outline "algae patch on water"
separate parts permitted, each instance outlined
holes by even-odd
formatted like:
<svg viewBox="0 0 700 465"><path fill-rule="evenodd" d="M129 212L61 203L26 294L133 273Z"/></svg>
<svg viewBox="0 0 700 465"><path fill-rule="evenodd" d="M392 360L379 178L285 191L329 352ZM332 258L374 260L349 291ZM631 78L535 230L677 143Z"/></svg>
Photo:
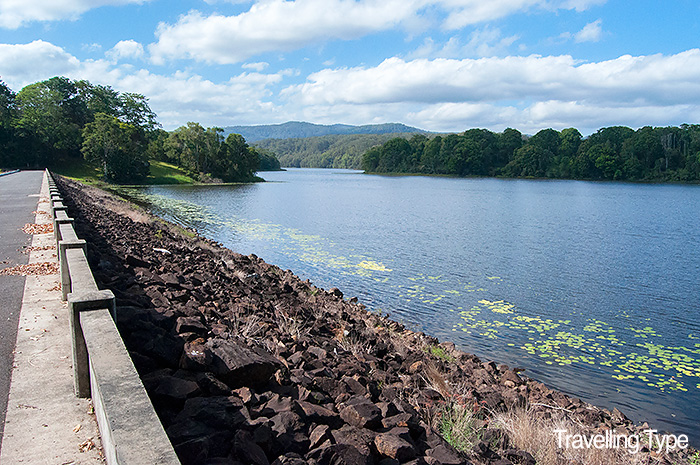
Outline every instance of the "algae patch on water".
<svg viewBox="0 0 700 465"><path fill-rule="evenodd" d="M586 319L584 325L578 330L571 320L555 320L518 314L516 306L502 300L493 301L481 299L478 306L459 312L462 321L456 324L453 329L475 334L491 339L502 337L512 338L518 332L529 335L528 341L519 345L508 342L508 347L518 347L529 355L537 357L547 365L567 366L576 364L602 367L609 371L612 378L622 382L643 382L646 386L656 388L662 391L687 391L689 387L700 388L695 380L700 377L700 343L693 348L680 346L670 347L650 342L635 342L640 339L661 338L654 328L648 325L641 328L629 327L617 330L609 323L593 318ZM506 320L486 318L485 311L504 316Z"/></svg>

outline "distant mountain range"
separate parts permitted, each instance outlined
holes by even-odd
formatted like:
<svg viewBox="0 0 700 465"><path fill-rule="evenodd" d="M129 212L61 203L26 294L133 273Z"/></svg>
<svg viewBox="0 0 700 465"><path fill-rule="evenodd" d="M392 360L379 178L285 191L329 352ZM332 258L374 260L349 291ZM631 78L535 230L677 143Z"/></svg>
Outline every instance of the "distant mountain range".
<svg viewBox="0 0 700 465"><path fill-rule="evenodd" d="M249 144L266 139L282 139L315 137L329 135L370 134L409 133L428 133L426 131L399 123L392 123L356 126L343 124L321 125L304 122L289 122L281 124L246 126L232 126L224 127L224 137L232 133L241 134Z"/></svg>

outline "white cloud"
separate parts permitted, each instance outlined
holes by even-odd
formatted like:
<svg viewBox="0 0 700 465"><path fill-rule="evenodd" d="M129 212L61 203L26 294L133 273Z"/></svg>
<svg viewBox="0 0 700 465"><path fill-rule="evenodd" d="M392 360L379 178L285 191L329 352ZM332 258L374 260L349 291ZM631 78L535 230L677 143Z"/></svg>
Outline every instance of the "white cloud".
<svg viewBox="0 0 700 465"><path fill-rule="evenodd" d="M106 54L110 59L116 62L123 59L139 59L143 57L145 53L143 45L133 40L123 40L119 42L110 50Z"/></svg>
<svg viewBox="0 0 700 465"><path fill-rule="evenodd" d="M437 3L442 5L449 13L444 25L447 29L459 29L465 26L472 25L505 17L516 12L527 10L535 6L541 6L546 3L541 0L492 0L488 1L478 0L442 0Z"/></svg>
<svg viewBox="0 0 700 465"><path fill-rule="evenodd" d="M269 63L265 62L256 62L254 63L246 63L240 66L245 69L250 69L254 70L258 72L261 72L269 66Z"/></svg>
<svg viewBox="0 0 700 465"><path fill-rule="evenodd" d="M327 69L309 75L306 83L288 88L284 92L306 104L337 104L342 103L361 104L406 101L431 103L444 102L482 102L530 99L567 101L580 100L644 105L650 102L662 104L680 104L700 98L700 50L694 49L676 55L624 56L608 61L589 63L579 63L570 56L509 56L505 58L410 60L390 58L375 67L364 67Z"/></svg>
<svg viewBox="0 0 700 465"><path fill-rule="evenodd" d="M442 27L452 30L493 20L535 8L552 10L565 9L584 9L592 5L603 3L603 0L554 1L548 0L300 0L261 0L253 3L248 11L232 16L217 14L206 15L194 10L181 16L175 24L160 23L156 32L157 41L149 47L154 62L159 64L171 59L189 59L210 63L233 64L263 53L293 50L330 40L351 40L375 33L403 27L409 32L419 30L430 15L423 15L427 10L440 11L446 15ZM480 44L485 44L483 38L477 38ZM488 51L482 54L493 54Z"/></svg>
<svg viewBox="0 0 700 465"><path fill-rule="evenodd" d="M483 57L501 55L506 55L510 47L517 41L518 37L516 36L503 37L499 28L487 28L475 30L470 34L469 41L463 45L458 37L452 37L443 45L436 44L432 38L426 38L423 44L414 52L409 55L413 58L426 58L435 57L446 58Z"/></svg>
<svg viewBox="0 0 700 465"><path fill-rule="evenodd" d="M1 0L0 5L0 27L10 29L16 29L27 23L34 21L51 21L67 19L77 19L80 15L88 10L104 6L119 6L129 4L140 4L151 0L33 0L29 3L21 0Z"/></svg>
<svg viewBox="0 0 700 465"><path fill-rule="evenodd" d="M225 16L217 14L206 16L194 10L181 17L175 25L161 23L156 32L158 41L150 46L150 51L155 62L159 63L169 58L187 58L211 63L228 64L235 63L265 52L292 50L329 39L339 39L348 40L361 37L369 33L395 27L415 14L419 0L366 0L357 2L352 0L299 0L293 1L269 0L254 4L247 12L234 16Z"/></svg>
<svg viewBox="0 0 700 465"><path fill-rule="evenodd" d="M602 19L595 20L596 21L589 23L580 31L575 35L575 41L579 43L586 42L597 42L601 39L603 34L602 25Z"/></svg>
<svg viewBox="0 0 700 465"><path fill-rule="evenodd" d="M108 85L119 91L141 93L148 98L152 109L158 114L159 120L166 129L173 129L189 121L197 121L206 126L234 124L259 123L265 121L279 121L275 116L279 109L271 101L272 93L269 87L281 83L284 77L293 73L287 70L271 74L263 74L256 72L245 72L217 84L196 74L180 72L169 75L159 75L144 69L135 69L130 65L118 65L108 60L86 60L82 62L58 46L42 41L36 41L29 44L0 44L0 78L16 92L26 85L60 75L75 79L86 79L96 84Z"/></svg>
<svg viewBox="0 0 700 465"><path fill-rule="evenodd" d="M561 8L566 9L571 9L575 10L579 12L587 10L591 7L600 5L605 4L608 0L566 0L561 3Z"/></svg>
<svg viewBox="0 0 700 465"><path fill-rule="evenodd" d="M27 44L0 44L0 76L13 90L18 91L25 85L55 76L69 74L79 69L81 65L79 60L56 45L41 40L37 40Z"/></svg>

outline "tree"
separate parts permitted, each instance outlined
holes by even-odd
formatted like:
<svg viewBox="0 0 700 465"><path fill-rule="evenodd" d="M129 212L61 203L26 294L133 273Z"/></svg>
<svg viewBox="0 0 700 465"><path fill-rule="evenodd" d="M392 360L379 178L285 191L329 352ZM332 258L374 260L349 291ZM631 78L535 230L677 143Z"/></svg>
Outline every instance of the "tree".
<svg viewBox="0 0 700 465"><path fill-rule="evenodd" d="M14 129L12 124L15 117L15 101L16 95L4 82L0 80L0 166L17 166L18 161L15 156L13 144L14 137Z"/></svg>
<svg viewBox="0 0 700 465"><path fill-rule="evenodd" d="M507 128L499 135L497 143L498 153L496 161L497 166L502 168L504 166L513 159L516 150L522 146L523 140L521 132L515 129Z"/></svg>
<svg viewBox="0 0 700 465"><path fill-rule="evenodd" d="M82 152L86 160L101 167L105 178L109 181L121 183L135 183L144 180L150 171L148 161L144 155L142 132L132 125L119 121L116 117L99 112L95 117L95 121L86 125L83 134L84 141L82 147Z"/></svg>
<svg viewBox="0 0 700 465"><path fill-rule="evenodd" d="M121 115L121 103L118 92L113 89L109 86L99 85L94 85L85 80L82 80L74 82L80 96L85 103L88 111L88 120L93 121L97 113L102 113L117 117Z"/></svg>
<svg viewBox="0 0 700 465"><path fill-rule="evenodd" d="M362 169L367 172L377 172L377 169L381 155L381 146L376 146L369 149L362 157Z"/></svg>
<svg viewBox="0 0 700 465"><path fill-rule="evenodd" d="M254 180L256 172L260 165L260 157L256 151L248 145L242 135L238 134L229 134L226 139L221 145L220 150L212 167L212 175L227 182L242 182Z"/></svg>
<svg viewBox="0 0 700 465"><path fill-rule="evenodd" d="M88 117L87 106L81 98L77 88L71 81L66 78L55 77L48 80L26 86L19 92L16 98L18 116L15 125L25 140L31 143L30 153L34 153L32 163L36 165L44 164L50 159L60 158L65 156L76 157L80 155L81 131Z"/></svg>
<svg viewBox="0 0 700 465"><path fill-rule="evenodd" d="M161 126L157 121L156 114L152 111L148 104L148 99L143 95L136 93L123 93L119 95L120 109L119 119L135 127L141 128L146 131L152 131Z"/></svg>

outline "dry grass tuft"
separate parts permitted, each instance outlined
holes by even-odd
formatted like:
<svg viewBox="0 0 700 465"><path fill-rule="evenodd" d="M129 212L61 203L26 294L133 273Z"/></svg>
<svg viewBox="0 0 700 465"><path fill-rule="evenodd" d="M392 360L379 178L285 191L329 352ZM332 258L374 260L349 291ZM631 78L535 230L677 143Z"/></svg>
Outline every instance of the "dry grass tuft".
<svg viewBox="0 0 700 465"><path fill-rule="evenodd" d="M500 428L508 434L513 444L519 449L529 452L536 460L538 465L563 465L574 464L599 465L632 465L645 463L644 454L632 454L624 448L607 448L599 449L573 448L559 447L557 430L564 430L570 435L580 434L588 437L592 434L600 434L587 430L567 417L563 414L557 418L543 419L536 415L531 409L522 408L494 414L491 426Z"/></svg>

